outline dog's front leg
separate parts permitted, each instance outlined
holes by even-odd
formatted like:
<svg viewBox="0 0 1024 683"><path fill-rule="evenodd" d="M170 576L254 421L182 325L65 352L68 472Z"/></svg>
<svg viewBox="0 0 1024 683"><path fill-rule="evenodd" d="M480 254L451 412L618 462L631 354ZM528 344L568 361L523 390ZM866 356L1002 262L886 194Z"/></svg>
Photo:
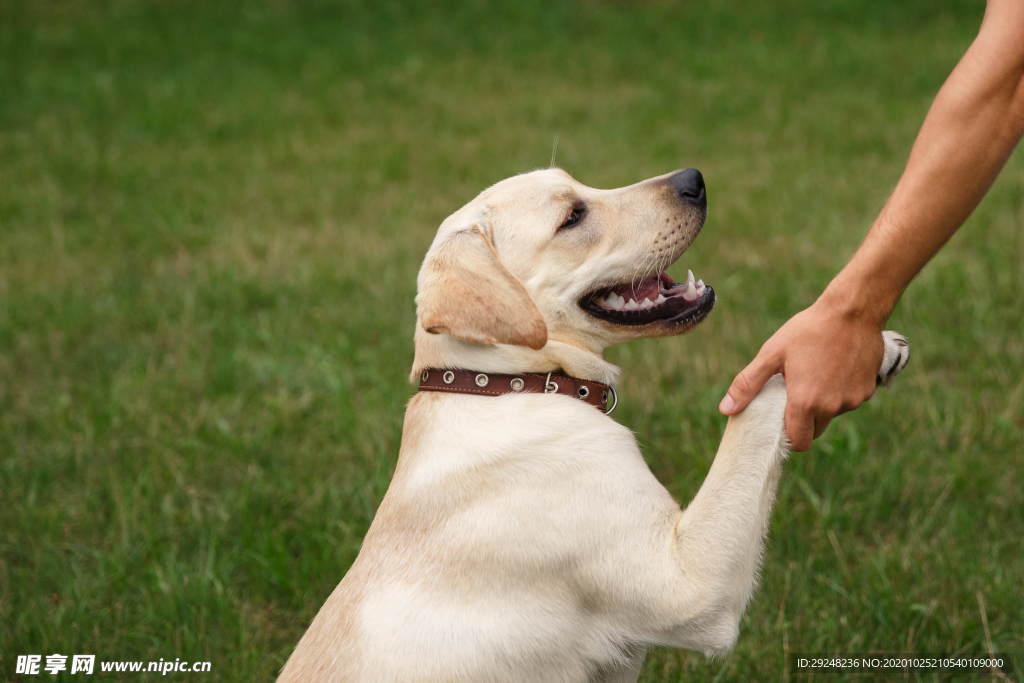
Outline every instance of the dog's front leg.
<svg viewBox="0 0 1024 683"><path fill-rule="evenodd" d="M731 649L737 638L739 621L753 591L782 463L788 452L785 424L786 392L782 375L775 375L742 413L730 418L715 460L703 485L688 508L679 515L674 528L673 547L681 571L680 610L676 615L671 637L675 644L714 655ZM907 363L909 354L906 340L899 333L884 331L884 356L878 375L878 383L887 387Z"/></svg>
<svg viewBox="0 0 1024 683"><path fill-rule="evenodd" d="M691 503L679 517L674 528L674 549L681 573L681 610L669 639L678 646L702 651L709 655L720 654L731 649L737 638L739 621L753 590L782 463L788 452L784 423L786 400L785 384L780 374L772 378L743 412L730 418L714 462L704 483Z"/></svg>

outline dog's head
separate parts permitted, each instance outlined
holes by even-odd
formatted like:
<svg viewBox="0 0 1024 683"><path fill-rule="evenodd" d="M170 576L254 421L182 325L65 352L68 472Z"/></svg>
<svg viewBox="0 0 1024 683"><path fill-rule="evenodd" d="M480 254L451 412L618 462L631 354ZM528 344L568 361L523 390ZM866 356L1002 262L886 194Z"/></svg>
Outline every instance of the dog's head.
<svg viewBox="0 0 1024 683"><path fill-rule="evenodd" d="M519 175L495 184L442 223L418 276L418 324L428 333L448 336L481 345L510 345L540 350L551 341L599 354L607 346L637 338L681 334L699 324L715 305L715 291L699 282L674 283L663 271L687 249L702 228L708 211L702 174L693 169L679 171L616 190L599 190L583 185L558 168Z"/></svg>

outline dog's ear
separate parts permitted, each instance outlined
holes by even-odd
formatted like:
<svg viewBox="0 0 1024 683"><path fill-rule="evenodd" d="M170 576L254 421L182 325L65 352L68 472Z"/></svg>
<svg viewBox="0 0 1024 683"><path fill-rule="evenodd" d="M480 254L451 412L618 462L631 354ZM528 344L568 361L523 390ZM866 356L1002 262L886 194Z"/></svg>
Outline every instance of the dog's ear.
<svg viewBox="0 0 1024 683"><path fill-rule="evenodd" d="M547 341L547 328L542 316L523 284L503 265L481 226L476 224L448 236L442 243L433 246L419 273L417 303L420 323L427 332L434 334L446 334L468 341L484 344L511 344L537 349L544 347Z"/></svg>

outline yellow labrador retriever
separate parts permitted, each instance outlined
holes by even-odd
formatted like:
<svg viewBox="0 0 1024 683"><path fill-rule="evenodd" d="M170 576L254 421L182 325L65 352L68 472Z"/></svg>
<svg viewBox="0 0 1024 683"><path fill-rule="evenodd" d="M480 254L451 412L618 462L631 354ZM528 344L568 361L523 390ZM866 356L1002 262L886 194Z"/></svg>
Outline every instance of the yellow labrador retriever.
<svg viewBox="0 0 1024 683"><path fill-rule="evenodd" d="M730 419L713 466L697 495L684 511L648 469L631 432L606 415L618 369L602 358L605 347L637 338L680 334L699 324L716 304L714 290L691 276L678 284L664 273L698 235L707 213L704 181L697 170L678 171L614 191L587 188L559 169L522 174L494 185L443 222L419 272L413 377L422 390L408 405L397 471L354 564L320 611L282 671L279 682L636 681L647 645L660 644L718 654L734 647L740 619L753 590L781 465L788 452L784 428L785 388L781 377L773 378L744 412ZM899 335L884 333L886 352L878 380L887 384L907 363L907 345Z"/></svg>

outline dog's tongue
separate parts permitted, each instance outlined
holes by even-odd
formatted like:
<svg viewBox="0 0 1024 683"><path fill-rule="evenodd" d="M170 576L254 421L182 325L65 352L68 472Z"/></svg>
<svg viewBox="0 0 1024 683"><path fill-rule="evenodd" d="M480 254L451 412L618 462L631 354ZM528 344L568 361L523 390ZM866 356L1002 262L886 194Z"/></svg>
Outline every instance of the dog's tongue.
<svg viewBox="0 0 1024 683"><path fill-rule="evenodd" d="M663 273L658 276L649 278L638 283L620 285L609 290L627 301L632 299L642 303L645 299L656 300L661 292L662 288L667 289L676 283L666 274Z"/></svg>

